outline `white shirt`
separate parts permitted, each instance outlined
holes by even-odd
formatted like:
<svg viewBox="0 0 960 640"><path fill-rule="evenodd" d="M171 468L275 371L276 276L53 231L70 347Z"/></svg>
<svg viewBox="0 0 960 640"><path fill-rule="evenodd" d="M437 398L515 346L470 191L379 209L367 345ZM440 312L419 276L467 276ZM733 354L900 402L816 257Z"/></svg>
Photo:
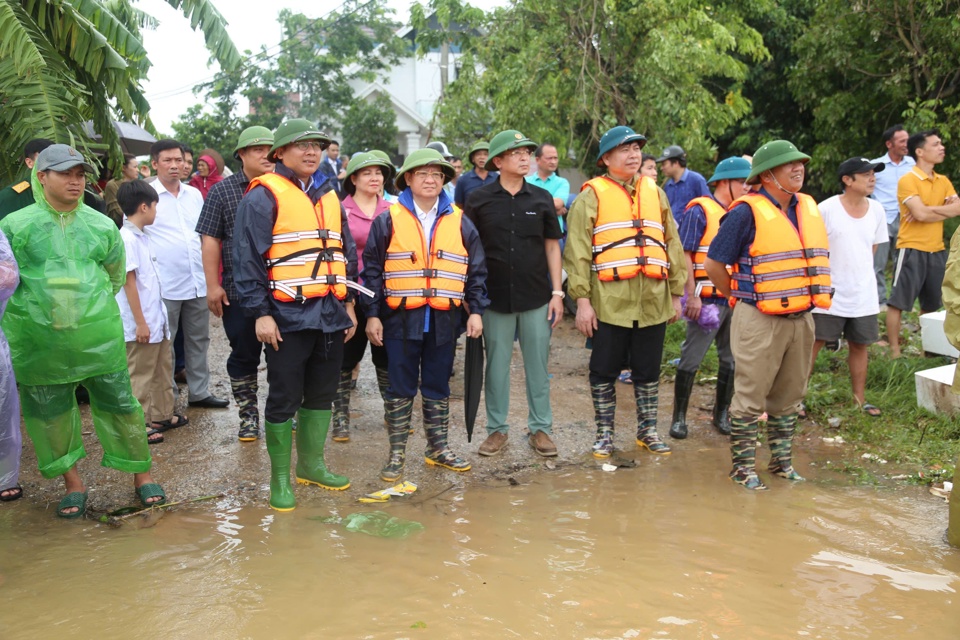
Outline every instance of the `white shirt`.
<svg viewBox="0 0 960 640"><path fill-rule="evenodd" d="M880 202L868 198L868 211L862 218L855 218L848 214L837 195L819 203L819 209L825 223L829 242L831 283L835 290L830 310L814 309L814 313L822 313L847 318L855 318L879 314L879 308L873 264L873 246L888 241L885 212Z"/></svg>
<svg viewBox="0 0 960 640"><path fill-rule="evenodd" d="M429 246L433 228L436 222L438 215L438 208L439 198L434 203L431 209L427 211L423 211L414 200L415 213L423 228L425 233L425 237Z"/></svg>
<svg viewBox="0 0 960 640"><path fill-rule="evenodd" d="M891 225L897 222L899 218L899 203L897 197L898 180L909 172L916 165L912 157L904 156L899 163L894 163L888 153L870 161L874 163L881 162L886 166L883 171L875 173L876 183L872 199L879 201L886 213L886 222Z"/></svg>
<svg viewBox="0 0 960 640"><path fill-rule="evenodd" d="M170 336L167 311L162 299L161 285L156 258L151 250L149 237L133 223L125 221L120 233L126 251L126 272L135 272L137 291L139 295L141 310L150 331L150 343L159 343ZM136 342L136 322L128 301L125 291L122 287L116 296L124 329L124 341L129 342Z"/></svg>
<svg viewBox="0 0 960 640"><path fill-rule="evenodd" d="M182 183L176 197L167 190L159 179L152 183L159 196L156 221L146 229L157 263L164 298L170 300L189 300L206 296L206 286L202 263L200 235L195 231L203 204L203 198L198 189Z"/></svg>

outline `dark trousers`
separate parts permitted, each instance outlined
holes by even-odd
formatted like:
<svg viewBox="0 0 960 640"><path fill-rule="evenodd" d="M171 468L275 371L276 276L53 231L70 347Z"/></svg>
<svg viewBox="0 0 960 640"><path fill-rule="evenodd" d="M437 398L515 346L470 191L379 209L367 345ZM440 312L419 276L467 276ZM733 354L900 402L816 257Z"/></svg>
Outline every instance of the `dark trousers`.
<svg viewBox="0 0 960 640"><path fill-rule="evenodd" d="M356 304L355 309L358 325L354 335L344 346L344 354L341 368L345 371L352 370L362 359L368 343L368 339L365 332L366 318L360 306ZM371 344L371 355L375 367L383 369L387 368L387 353L385 347L378 347Z"/></svg>
<svg viewBox="0 0 960 640"><path fill-rule="evenodd" d="M174 354L174 372L176 373L185 369L185 358L184 337L184 333L182 329L182 322L178 324L178 328L173 342Z"/></svg>
<svg viewBox="0 0 960 640"><path fill-rule="evenodd" d="M621 371L626 353L628 356L634 383L645 383L659 381L666 323L639 328L624 327L598 322L598 328L594 333L592 343L593 347L589 364L591 384L595 384L614 381Z"/></svg>
<svg viewBox="0 0 960 640"><path fill-rule="evenodd" d="M419 389L423 398L434 400L442 400L450 396L449 380L453 367L455 343L454 339L443 345L436 344L436 332L431 325L431 330L423 336L423 340L397 339L385 338L384 343L387 354L389 384L387 393L390 398L412 398L417 395L419 379Z"/></svg>
<svg viewBox="0 0 960 640"><path fill-rule="evenodd" d="M224 331L228 339L231 349L226 365L228 375L232 378L237 379L257 375L263 348L263 344L257 340L255 327L256 319L247 316L239 306L230 306L224 305L222 320Z"/></svg>
<svg viewBox="0 0 960 640"><path fill-rule="evenodd" d="M343 352L343 332L325 333L319 330L304 330L295 332L282 333L283 342L279 342L279 350L274 350L272 346L266 346L267 374L269 387L265 410L265 420L277 424L292 418L300 407L315 410L329 410L336 395Z"/></svg>

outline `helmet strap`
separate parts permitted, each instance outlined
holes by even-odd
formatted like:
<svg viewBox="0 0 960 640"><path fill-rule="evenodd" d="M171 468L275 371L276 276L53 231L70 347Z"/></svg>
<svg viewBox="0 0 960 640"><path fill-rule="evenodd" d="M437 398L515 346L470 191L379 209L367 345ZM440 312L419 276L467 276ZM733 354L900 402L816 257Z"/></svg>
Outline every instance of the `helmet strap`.
<svg viewBox="0 0 960 640"><path fill-rule="evenodd" d="M787 194L791 195L795 195L798 191L790 191L784 188L779 182L776 178L772 171L770 171L770 176L777 187L782 191Z"/></svg>

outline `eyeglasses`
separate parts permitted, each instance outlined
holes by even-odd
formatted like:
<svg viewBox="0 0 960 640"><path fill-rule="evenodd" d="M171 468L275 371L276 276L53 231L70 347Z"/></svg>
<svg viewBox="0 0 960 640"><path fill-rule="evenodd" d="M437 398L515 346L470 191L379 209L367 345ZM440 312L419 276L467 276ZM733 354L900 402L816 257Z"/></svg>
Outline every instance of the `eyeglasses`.
<svg viewBox="0 0 960 640"><path fill-rule="evenodd" d="M504 154L511 157L528 158L532 155L529 148L522 148L518 149L515 149Z"/></svg>
<svg viewBox="0 0 960 640"><path fill-rule="evenodd" d="M308 140L306 141L299 141L295 143L296 147L301 151L306 151L310 149L314 149L318 151L323 151L323 142L316 140Z"/></svg>
<svg viewBox="0 0 960 640"><path fill-rule="evenodd" d="M444 176L443 172L419 171L415 171L413 175L421 180L427 180L429 179L438 181L442 181Z"/></svg>

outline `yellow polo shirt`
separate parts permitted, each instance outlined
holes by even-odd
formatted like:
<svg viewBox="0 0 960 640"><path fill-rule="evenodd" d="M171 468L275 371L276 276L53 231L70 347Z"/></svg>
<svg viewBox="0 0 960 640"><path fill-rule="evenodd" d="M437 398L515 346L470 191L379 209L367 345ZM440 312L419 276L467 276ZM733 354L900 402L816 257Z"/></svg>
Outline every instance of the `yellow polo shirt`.
<svg viewBox="0 0 960 640"><path fill-rule="evenodd" d="M946 198L957 193L947 177L935 173L928 175L916 166L910 171L899 179L897 193L897 199L900 204L900 226L897 242L897 249L909 248L932 253L944 250L943 233L943 221L933 222L906 221L905 217L909 211L904 202L911 197L919 197L921 202L927 206L942 206Z"/></svg>

